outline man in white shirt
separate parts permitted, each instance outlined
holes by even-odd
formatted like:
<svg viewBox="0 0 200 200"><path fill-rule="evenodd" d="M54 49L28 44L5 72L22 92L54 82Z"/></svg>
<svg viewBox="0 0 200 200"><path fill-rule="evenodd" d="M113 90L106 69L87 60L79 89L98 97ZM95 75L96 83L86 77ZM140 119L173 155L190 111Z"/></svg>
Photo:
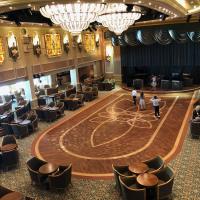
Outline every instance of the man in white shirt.
<svg viewBox="0 0 200 200"><path fill-rule="evenodd" d="M136 104L137 92L134 88L131 93L131 94L133 98L133 102L135 106Z"/></svg>
<svg viewBox="0 0 200 200"><path fill-rule="evenodd" d="M160 118L159 105L160 99L157 98L157 96L154 96L151 100L152 103L154 108L155 113L155 117Z"/></svg>

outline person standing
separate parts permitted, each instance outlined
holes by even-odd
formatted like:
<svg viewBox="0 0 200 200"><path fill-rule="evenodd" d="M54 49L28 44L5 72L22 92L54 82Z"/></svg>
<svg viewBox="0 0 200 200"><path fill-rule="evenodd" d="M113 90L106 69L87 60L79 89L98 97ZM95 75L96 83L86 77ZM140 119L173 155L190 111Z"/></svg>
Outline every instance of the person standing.
<svg viewBox="0 0 200 200"><path fill-rule="evenodd" d="M154 74L152 77L152 80L151 85L153 90L156 90L157 82L157 78Z"/></svg>
<svg viewBox="0 0 200 200"><path fill-rule="evenodd" d="M139 100L140 110L145 110L146 108L144 97L144 92L142 92L141 91Z"/></svg>
<svg viewBox="0 0 200 200"><path fill-rule="evenodd" d="M155 96L151 99L151 103L152 102L155 114L155 117L160 118L159 106L160 98L159 100L157 96Z"/></svg>
<svg viewBox="0 0 200 200"><path fill-rule="evenodd" d="M133 89L131 94L133 99L133 104L136 105L137 92L136 89Z"/></svg>

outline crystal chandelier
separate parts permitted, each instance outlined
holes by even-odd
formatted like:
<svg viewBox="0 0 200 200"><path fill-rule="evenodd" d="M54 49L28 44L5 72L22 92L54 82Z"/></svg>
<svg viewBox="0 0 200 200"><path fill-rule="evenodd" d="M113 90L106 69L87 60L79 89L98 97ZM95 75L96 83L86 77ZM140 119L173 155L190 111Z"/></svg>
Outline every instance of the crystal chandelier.
<svg viewBox="0 0 200 200"><path fill-rule="evenodd" d="M127 30L130 25L135 24L133 23L141 17L141 11L140 7L136 6L134 6L131 12L127 12L127 7L125 4L119 3L110 3L112 4L107 4L107 7L105 12L103 12L98 16L97 21L101 23L102 23L102 25L106 27L111 31L115 32L118 36L119 35L124 31Z"/></svg>
<svg viewBox="0 0 200 200"><path fill-rule="evenodd" d="M71 4L67 4L47 5L45 6L40 8L40 11L43 16L51 19L52 22L59 25L65 30L70 32L75 35L79 35L81 31L87 28L91 22L95 21L98 15L98 14L103 12L105 8L105 4L87 3L73 3Z"/></svg>

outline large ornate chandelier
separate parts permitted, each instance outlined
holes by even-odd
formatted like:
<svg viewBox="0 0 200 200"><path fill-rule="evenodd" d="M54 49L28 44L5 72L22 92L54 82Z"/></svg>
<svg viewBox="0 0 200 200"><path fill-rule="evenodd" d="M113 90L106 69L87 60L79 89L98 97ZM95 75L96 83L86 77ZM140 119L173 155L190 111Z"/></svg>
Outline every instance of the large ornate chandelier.
<svg viewBox="0 0 200 200"><path fill-rule="evenodd" d="M75 35L78 35L83 30L89 27L90 23L96 20L109 29L109 30L115 32L118 36L137 20L141 17L141 9L137 6L133 6L132 12L127 12L127 6L122 3L110 3L106 4L96 3L70 3L72 4L67 4L47 5L40 8L40 11L43 16L51 19L52 22L61 26L65 30L70 32Z"/></svg>
<svg viewBox="0 0 200 200"><path fill-rule="evenodd" d="M131 12L127 12L127 7L125 4L119 3L110 3L112 4L107 4L107 8L106 11L100 14L97 19L98 22L102 23L102 25L106 27L111 31L115 32L118 36L119 35L124 31L127 30L130 25L135 24L133 23L141 17L141 11L140 7L136 6L134 6Z"/></svg>
<svg viewBox="0 0 200 200"><path fill-rule="evenodd" d="M63 29L68 31L75 35L79 35L81 31L87 28L91 22L95 21L98 15L98 14L103 12L105 8L105 4L87 3L73 3L71 4L67 4L47 5L45 6L40 8L40 10L41 14L45 17L50 18L53 23L60 25Z"/></svg>

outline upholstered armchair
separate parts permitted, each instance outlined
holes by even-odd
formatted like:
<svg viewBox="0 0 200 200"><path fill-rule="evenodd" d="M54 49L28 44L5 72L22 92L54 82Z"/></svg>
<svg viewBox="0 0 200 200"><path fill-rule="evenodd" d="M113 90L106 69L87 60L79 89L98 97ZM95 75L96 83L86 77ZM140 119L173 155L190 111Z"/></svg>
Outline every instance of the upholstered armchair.
<svg viewBox="0 0 200 200"><path fill-rule="evenodd" d="M83 106L84 104L84 94L76 94L76 98L79 98L78 104L80 105L78 106Z"/></svg>
<svg viewBox="0 0 200 200"><path fill-rule="evenodd" d="M148 165L149 168L148 173L155 173L164 167L164 160L159 156L157 156L149 160L144 161L144 163Z"/></svg>
<svg viewBox="0 0 200 200"><path fill-rule="evenodd" d="M16 137L17 138L22 138L28 135L29 135L28 125L27 127L27 125L15 124L11 124L12 129L14 134Z"/></svg>
<svg viewBox="0 0 200 200"><path fill-rule="evenodd" d="M39 108L38 108L35 110L37 115L40 120L45 120L45 117L44 110L43 110Z"/></svg>
<svg viewBox="0 0 200 200"><path fill-rule="evenodd" d="M34 185L43 185L41 184L45 181L46 177L47 176L43 176L38 172L40 171L38 171L41 166L45 164L46 164L46 162L39 159L35 157L34 157L30 159L26 162L26 163L31 179L31 183Z"/></svg>
<svg viewBox="0 0 200 200"><path fill-rule="evenodd" d="M125 166L118 166L112 165L112 167L114 175L116 185L116 189L121 193L121 188L119 180L119 176L131 177L132 178L136 177L136 175L132 173L129 169L127 165Z"/></svg>
<svg viewBox="0 0 200 200"><path fill-rule="evenodd" d="M57 118L57 111L55 110L44 110L43 113L44 111L44 115L45 121L50 122L52 122L56 120Z"/></svg>
<svg viewBox="0 0 200 200"><path fill-rule="evenodd" d="M7 123L3 123L2 121L1 126L4 130L6 135L10 135L14 134L12 129L11 124Z"/></svg>
<svg viewBox="0 0 200 200"><path fill-rule="evenodd" d="M53 174L48 176L49 184L50 189L63 189L67 188L68 185L71 184L71 178L72 168L72 164L69 165L65 167L59 167L59 171Z"/></svg>
<svg viewBox="0 0 200 200"><path fill-rule="evenodd" d="M174 173L172 169L169 167L167 166L160 171L156 173L156 175L159 179L158 186L157 185L158 192L158 196L159 198L157 199L164 199L169 198L172 194L173 185L174 177Z"/></svg>
<svg viewBox="0 0 200 200"><path fill-rule="evenodd" d="M65 106L63 102L59 102L57 105L58 109L59 108L57 112L58 114L58 116L60 116L64 115Z"/></svg>
<svg viewBox="0 0 200 200"><path fill-rule="evenodd" d="M33 132L37 130L38 128L38 120L37 115L31 115L33 116L29 117L29 119L31 122L32 123L28 124L28 128L30 132Z"/></svg>
<svg viewBox="0 0 200 200"><path fill-rule="evenodd" d="M37 98L38 106L42 106L46 105L46 99L44 98L38 98L38 100Z"/></svg>
<svg viewBox="0 0 200 200"><path fill-rule="evenodd" d="M131 177L124 177L120 176L119 179L121 187L122 192L122 196L123 200L146 200L146 188L141 189L137 187L136 177L135 179Z"/></svg>
<svg viewBox="0 0 200 200"><path fill-rule="evenodd" d="M16 167L18 163L18 150L14 149L13 150L7 151L3 151L2 154L2 164L1 166L3 170L8 170L9 168Z"/></svg>
<svg viewBox="0 0 200 200"><path fill-rule="evenodd" d="M54 107L55 105L55 103L53 102L51 102L47 105L50 107Z"/></svg>
<svg viewBox="0 0 200 200"><path fill-rule="evenodd" d="M200 136L200 122L196 121L191 121L190 124L190 129L191 137L194 138L199 138Z"/></svg>
<svg viewBox="0 0 200 200"><path fill-rule="evenodd" d="M16 139L14 135L7 135L3 137L2 142L2 146L9 144L16 144L17 146L17 142Z"/></svg>
<svg viewBox="0 0 200 200"><path fill-rule="evenodd" d="M98 97L98 87L92 87L93 97L96 98Z"/></svg>

